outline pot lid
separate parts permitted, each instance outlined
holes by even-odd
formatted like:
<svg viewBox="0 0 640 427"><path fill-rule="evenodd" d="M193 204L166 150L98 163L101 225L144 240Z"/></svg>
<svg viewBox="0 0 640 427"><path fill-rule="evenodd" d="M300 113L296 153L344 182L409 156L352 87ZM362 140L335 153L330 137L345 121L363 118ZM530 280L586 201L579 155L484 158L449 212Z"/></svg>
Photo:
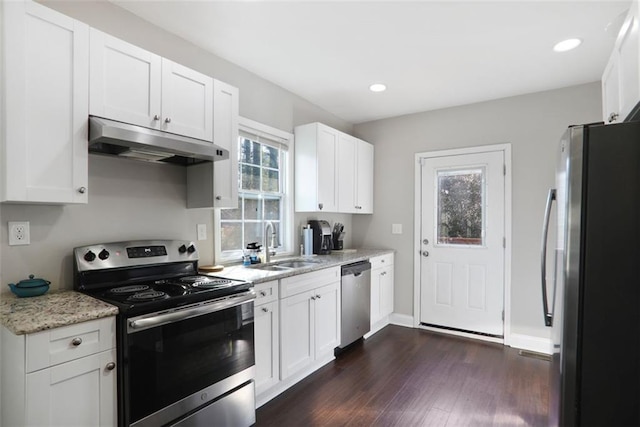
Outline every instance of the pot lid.
<svg viewBox="0 0 640 427"><path fill-rule="evenodd" d="M30 274L32 275L29 275L29 279L26 279L22 280L15 285L20 288L24 288L37 287L45 285L49 285L50 283L49 281L39 278L34 278L34 274Z"/></svg>

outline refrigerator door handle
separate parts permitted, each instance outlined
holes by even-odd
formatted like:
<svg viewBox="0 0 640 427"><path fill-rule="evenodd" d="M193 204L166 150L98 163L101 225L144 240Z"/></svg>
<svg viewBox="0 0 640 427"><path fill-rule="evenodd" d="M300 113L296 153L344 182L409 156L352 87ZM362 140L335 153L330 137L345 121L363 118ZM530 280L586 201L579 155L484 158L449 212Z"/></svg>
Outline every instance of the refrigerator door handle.
<svg viewBox="0 0 640 427"><path fill-rule="evenodd" d="M541 281L543 305L543 312L545 325L549 327L552 326L553 316L549 311L548 297L547 293L546 272L547 242L548 238L549 224L552 205L554 200L556 200L556 189L549 189L547 199L543 225L542 236L541 259Z"/></svg>

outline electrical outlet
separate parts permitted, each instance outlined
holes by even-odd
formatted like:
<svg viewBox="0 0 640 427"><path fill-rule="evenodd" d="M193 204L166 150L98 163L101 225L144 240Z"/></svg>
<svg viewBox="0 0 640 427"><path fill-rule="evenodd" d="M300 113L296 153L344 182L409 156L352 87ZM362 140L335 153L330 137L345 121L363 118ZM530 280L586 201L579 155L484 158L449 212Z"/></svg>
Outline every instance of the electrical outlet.
<svg viewBox="0 0 640 427"><path fill-rule="evenodd" d="M9 246L18 245L30 245L30 231L29 222L21 221L22 222L12 221L8 221Z"/></svg>
<svg viewBox="0 0 640 427"><path fill-rule="evenodd" d="M207 239L206 224L197 224L197 238L200 242L200 240L205 240Z"/></svg>

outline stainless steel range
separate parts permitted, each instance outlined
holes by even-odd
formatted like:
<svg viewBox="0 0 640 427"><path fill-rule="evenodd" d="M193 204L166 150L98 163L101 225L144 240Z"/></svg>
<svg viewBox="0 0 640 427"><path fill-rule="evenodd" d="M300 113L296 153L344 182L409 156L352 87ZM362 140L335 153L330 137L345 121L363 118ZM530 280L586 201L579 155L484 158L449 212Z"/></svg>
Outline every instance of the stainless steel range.
<svg viewBox="0 0 640 427"><path fill-rule="evenodd" d="M253 302L255 294L251 283L198 275L198 253L194 243L186 241L155 240L98 244L74 248L74 289L118 306L117 326L118 364L118 425L123 426L177 426L250 425L255 423L254 350Z"/></svg>

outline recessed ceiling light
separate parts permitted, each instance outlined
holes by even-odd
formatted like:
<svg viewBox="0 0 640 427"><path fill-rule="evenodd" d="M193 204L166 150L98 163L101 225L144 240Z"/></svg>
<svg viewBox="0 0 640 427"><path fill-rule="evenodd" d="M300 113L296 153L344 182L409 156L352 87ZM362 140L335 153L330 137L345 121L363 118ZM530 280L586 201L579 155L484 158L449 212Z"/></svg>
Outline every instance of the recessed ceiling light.
<svg viewBox="0 0 640 427"><path fill-rule="evenodd" d="M380 83L377 83L370 85L369 89L373 92L382 92L386 90L386 85Z"/></svg>
<svg viewBox="0 0 640 427"><path fill-rule="evenodd" d="M564 40L556 44L552 49L556 52L565 52L573 49L579 46L582 42L582 40L577 38L572 38L570 39Z"/></svg>

